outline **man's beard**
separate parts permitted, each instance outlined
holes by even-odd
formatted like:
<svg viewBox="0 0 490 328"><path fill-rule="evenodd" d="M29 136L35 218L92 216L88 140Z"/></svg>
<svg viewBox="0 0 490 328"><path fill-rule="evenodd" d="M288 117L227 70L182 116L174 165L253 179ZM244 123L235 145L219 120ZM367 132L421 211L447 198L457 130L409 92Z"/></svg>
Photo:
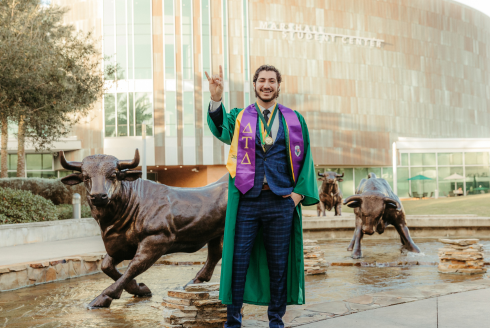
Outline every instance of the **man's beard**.
<svg viewBox="0 0 490 328"><path fill-rule="evenodd" d="M259 99L266 103L278 98L279 96L280 91L279 89L275 92L273 93L271 98L269 99L265 99L260 96L255 88L254 90L256 98L260 98Z"/></svg>

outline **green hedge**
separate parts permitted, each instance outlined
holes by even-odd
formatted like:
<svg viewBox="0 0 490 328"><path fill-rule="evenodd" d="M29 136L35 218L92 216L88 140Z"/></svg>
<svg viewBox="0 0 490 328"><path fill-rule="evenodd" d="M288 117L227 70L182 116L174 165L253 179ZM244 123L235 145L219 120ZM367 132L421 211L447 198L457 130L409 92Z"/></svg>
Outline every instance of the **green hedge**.
<svg viewBox="0 0 490 328"><path fill-rule="evenodd" d="M49 200L37 195L35 195L28 191L16 190L9 188L0 188L0 224L24 223L49 221L58 220L58 212L55 205Z"/></svg>

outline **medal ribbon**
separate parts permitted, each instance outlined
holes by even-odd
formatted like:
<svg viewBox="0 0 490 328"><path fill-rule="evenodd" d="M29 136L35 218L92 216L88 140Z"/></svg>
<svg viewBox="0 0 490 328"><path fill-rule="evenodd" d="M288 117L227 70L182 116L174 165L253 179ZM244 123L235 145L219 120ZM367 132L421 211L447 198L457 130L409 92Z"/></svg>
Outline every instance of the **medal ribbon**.
<svg viewBox="0 0 490 328"><path fill-rule="evenodd" d="M264 148L266 136L271 136L271 131L273 122L278 111L277 108L278 107L277 102L275 105L269 118L269 122L266 122L265 118L261 110L260 111L260 107L256 102L256 107L258 114L260 118L259 125L261 133L260 134L261 143Z"/></svg>

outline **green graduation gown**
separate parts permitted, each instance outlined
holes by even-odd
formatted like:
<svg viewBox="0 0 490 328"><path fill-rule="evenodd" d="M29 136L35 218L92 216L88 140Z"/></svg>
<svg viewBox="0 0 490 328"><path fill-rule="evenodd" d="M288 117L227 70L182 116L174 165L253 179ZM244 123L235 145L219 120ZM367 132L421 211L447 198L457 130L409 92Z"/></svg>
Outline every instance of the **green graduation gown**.
<svg viewBox="0 0 490 328"><path fill-rule="evenodd" d="M287 288L287 304L305 304L305 288L302 220L302 214L301 205L297 205L294 213L293 228L290 243L288 263ZM221 270L219 298L223 304L232 304L232 269L236 218L240 195L240 191L235 187L234 180L230 175L229 182L228 201L225 226ZM266 253L262 238L262 234L258 232L252 252L245 285L244 302L257 305L270 305L270 281ZM303 165L293 191L306 197L301 203L306 206L313 205L319 202L319 198L313 161L310 146L308 129L303 116L295 111L301 125L304 142L304 148L305 152ZM223 105L223 117L222 132L220 133L208 113L207 122L214 136L226 144L230 145L234 135L236 118L242 109L235 108L228 114ZM282 122L288 141L288 132L284 118Z"/></svg>

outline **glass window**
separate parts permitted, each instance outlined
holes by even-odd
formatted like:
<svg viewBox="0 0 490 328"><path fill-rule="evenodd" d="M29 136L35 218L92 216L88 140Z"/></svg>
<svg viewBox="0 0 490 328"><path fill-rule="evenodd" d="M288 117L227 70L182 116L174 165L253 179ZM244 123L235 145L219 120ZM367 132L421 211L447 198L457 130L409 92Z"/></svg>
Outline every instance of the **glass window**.
<svg viewBox="0 0 490 328"><path fill-rule="evenodd" d="M157 173L149 172L147 174L147 180L149 180L157 182L157 175L158 177Z"/></svg>
<svg viewBox="0 0 490 328"><path fill-rule="evenodd" d="M243 43L244 51L244 79L246 83L250 80L249 71L249 66L248 41L249 43L248 36L248 17L247 4L248 0L243 0L243 19L242 19L244 26L243 25L244 45ZM248 101L248 97L245 97L245 103L249 102Z"/></svg>
<svg viewBox="0 0 490 328"><path fill-rule="evenodd" d="M467 194L470 195L486 193L490 192L490 166L473 166L465 168L466 174L466 186Z"/></svg>
<svg viewBox="0 0 490 328"><path fill-rule="evenodd" d="M392 189L393 191L393 168L391 167L385 167L383 168L382 169L382 178L386 180L388 182Z"/></svg>
<svg viewBox="0 0 490 328"><path fill-rule="evenodd" d="M135 135L134 114L134 95L133 93L129 93L128 96L129 102L128 100L129 108L129 134L130 136L134 136Z"/></svg>
<svg viewBox="0 0 490 328"><path fill-rule="evenodd" d="M194 92L184 92L183 99L183 106L184 126L183 133L184 137L191 137L195 136L195 121L194 98Z"/></svg>
<svg viewBox="0 0 490 328"><path fill-rule="evenodd" d="M461 153L438 153L438 166L455 165L463 165L463 154Z"/></svg>
<svg viewBox="0 0 490 328"><path fill-rule="evenodd" d="M372 173L376 174L377 178L381 177L381 168L355 168L355 188L357 189L362 179L366 179L368 178L368 174L372 172Z"/></svg>
<svg viewBox="0 0 490 328"><path fill-rule="evenodd" d="M41 173L41 177L47 179L55 179L57 178L57 174L56 171L44 171Z"/></svg>
<svg viewBox="0 0 490 328"><path fill-rule="evenodd" d="M115 124L115 95L113 94L105 94L104 99L105 122L105 137L115 137L115 131L116 133Z"/></svg>
<svg viewBox="0 0 490 328"><path fill-rule="evenodd" d="M151 64L152 55L151 52L151 24L152 20L151 13L151 0L134 0L134 40L135 44L134 45L135 79L152 79Z"/></svg>
<svg viewBox="0 0 490 328"><path fill-rule="evenodd" d="M182 54L183 76L183 80L191 80L193 75L192 72L192 60L193 56L192 43L192 0L182 0Z"/></svg>
<svg viewBox="0 0 490 328"><path fill-rule="evenodd" d="M126 25L127 27L126 18L126 7L125 0L116 0L116 56L116 60L118 65L117 70L117 79L126 79L127 63L127 58L126 54L127 50L127 40Z"/></svg>
<svg viewBox="0 0 490 328"><path fill-rule="evenodd" d="M167 91L165 94L165 110L166 132L166 136L171 137L177 137L177 120L176 97L176 92L172 91Z"/></svg>
<svg viewBox="0 0 490 328"><path fill-rule="evenodd" d="M408 163L408 154L406 153L402 153L401 156L401 166L406 166L410 165Z"/></svg>
<svg viewBox="0 0 490 328"><path fill-rule="evenodd" d="M67 176L73 173L73 171L68 171L60 170L62 171L58 171L59 177L60 178L66 177Z"/></svg>
<svg viewBox="0 0 490 328"><path fill-rule="evenodd" d="M338 183L342 192L343 196L344 199L354 194L355 186L354 188L353 169L351 168L340 168L342 169L337 169L336 172L340 174L344 173L343 181Z"/></svg>
<svg viewBox="0 0 490 328"><path fill-rule="evenodd" d="M203 111L203 130L204 136L213 136L212 132L211 132L207 121L207 117L208 109L210 101L210 92L208 91L204 91L203 94L202 104L203 108L202 113Z"/></svg>
<svg viewBox="0 0 490 328"><path fill-rule="evenodd" d="M135 93L136 130L136 136L142 136L141 124L145 122L147 127L146 132L147 136L151 136L153 129L153 109L151 97L152 93L139 93Z"/></svg>
<svg viewBox="0 0 490 328"><path fill-rule="evenodd" d="M408 181L409 175L409 169L407 168L398 168L397 171L397 188L398 196L401 198L405 198L410 197L409 192L409 179Z"/></svg>
<svg viewBox="0 0 490 328"><path fill-rule="evenodd" d="M117 96L117 124L118 126L117 131L117 135L120 136L128 136L128 121L127 117L128 117L127 94L128 93L118 93Z"/></svg>
<svg viewBox="0 0 490 328"><path fill-rule="evenodd" d="M127 50L128 56L128 79L133 79L133 51L134 53L133 44L133 1L129 0L127 2L127 34L128 52Z"/></svg>
<svg viewBox="0 0 490 328"><path fill-rule="evenodd" d="M412 196L417 197L417 193L421 197L433 197L436 187L436 167L411 167L411 177L421 176L432 179L430 180L410 180L411 186Z"/></svg>
<svg viewBox="0 0 490 328"><path fill-rule="evenodd" d="M29 171L27 172L26 173L27 178L42 178L42 173L41 171L35 172L31 172L33 171L29 172Z"/></svg>
<svg viewBox="0 0 490 328"><path fill-rule="evenodd" d="M42 154L26 154L26 170L41 170L43 169L42 160Z"/></svg>
<svg viewBox="0 0 490 328"><path fill-rule="evenodd" d="M201 0L202 12L202 62L203 70L202 74L203 80L207 80L206 76L204 72L208 72L208 74L211 74L211 55L210 48L211 44L210 29L210 13L209 0Z"/></svg>
<svg viewBox="0 0 490 328"><path fill-rule="evenodd" d="M104 0L103 7L104 41L104 46L105 68L115 63L115 55L116 51L115 38L114 15L115 17L115 0ZM110 75L106 75L105 78L107 80L114 80L114 74Z"/></svg>
<svg viewBox="0 0 490 328"><path fill-rule="evenodd" d="M8 170L17 170L17 165L18 155L16 154L9 154L8 159Z"/></svg>
<svg viewBox="0 0 490 328"><path fill-rule="evenodd" d="M438 188L439 192L439 196L453 196L453 190L457 190L460 188L464 190L463 182L464 184L464 179L445 179L455 174L464 177L463 168L462 166L459 167L455 166L453 167L438 167L438 177L439 183Z"/></svg>
<svg viewBox="0 0 490 328"><path fill-rule="evenodd" d="M52 170L52 154L42 154L42 169L45 170Z"/></svg>
<svg viewBox="0 0 490 328"><path fill-rule="evenodd" d="M175 2L172 0L165 0L164 3L165 34L165 79L175 79L175 52L174 48L175 34L175 20L173 7Z"/></svg>
<svg viewBox="0 0 490 328"><path fill-rule="evenodd" d="M410 166L432 166L436 165L435 153L414 153L410 154Z"/></svg>
<svg viewBox="0 0 490 328"><path fill-rule="evenodd" d="M466 152L465 155L465 165L490 165L489 156L489 152Z"/></svg>

